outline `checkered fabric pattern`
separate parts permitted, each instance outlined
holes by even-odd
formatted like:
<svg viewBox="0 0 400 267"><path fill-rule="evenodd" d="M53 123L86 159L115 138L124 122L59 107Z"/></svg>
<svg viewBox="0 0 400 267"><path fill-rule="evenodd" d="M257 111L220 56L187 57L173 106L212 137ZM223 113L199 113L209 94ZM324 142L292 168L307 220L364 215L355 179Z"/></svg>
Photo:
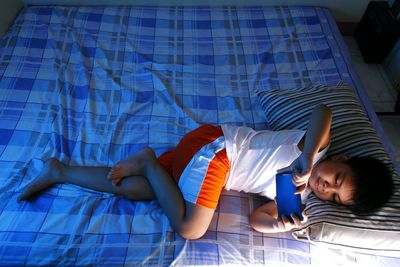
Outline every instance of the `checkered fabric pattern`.
<svg viewBox="0 0 400 267"><path fill-rule="evenodd" d="M93 265L118 266L192 264L312 264L316 258L311 256L314 247L307 242L295 240L289 235L267 235L254 232L249 228L247 216L261 198L225 191L207 235L196 241L185 241L172 231L167 219L155 201L134 202L109 194L96 192L66 184L53 187L31 201L18 204L16 200L20 190L38 174L45 160L53 156L70 165L91 166L111 166L149 144L159 154L174 147L184 134L204 123L245 125L258 129L266 128L263 112L254 92L258 89L297 87L317 83L334 85L341 79L357 87L357 78L348 66L348 60L335 24L328 10L309 7L260 7L256 8L218 7L212 8L172 7L44 7L25 7L8 32L0 39L0 266L30 265Z"/></svg>

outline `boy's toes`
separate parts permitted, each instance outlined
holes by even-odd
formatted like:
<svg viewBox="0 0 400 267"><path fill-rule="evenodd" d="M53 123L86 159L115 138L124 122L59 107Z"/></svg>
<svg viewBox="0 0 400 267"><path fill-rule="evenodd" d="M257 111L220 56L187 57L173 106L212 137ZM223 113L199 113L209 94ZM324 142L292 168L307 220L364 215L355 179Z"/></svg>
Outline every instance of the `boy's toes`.
<svg viewBox="0 0 400 267"><path fill-rule="evenodd" d="M18 203L22 203L21 202L26 200L28 198L26 196L20 195L17 200Z"/></svg>
<svg viewBox="0 0 400 267"><path fill-rule="evenodd" d="M107 177L109 179L113 179L118 169L118 165L112 168L111 169L108 174Z"/></svg>
<svg viewBox="0 0 400 267"><path fill-rule="evenodd" d="M121 173L122 169L120 165L117 165L116 167L112 169L110 175L111 179L116 179L121 177Z"/></svg>
<svg viewBox="0 0 400 267"><path fill-rule="evenodd" d="M33 193L30 191L32 191L30 187L25 188L24 190L18 198L17 200L18 202L19 203L29 198L29 196Z"/></svg>

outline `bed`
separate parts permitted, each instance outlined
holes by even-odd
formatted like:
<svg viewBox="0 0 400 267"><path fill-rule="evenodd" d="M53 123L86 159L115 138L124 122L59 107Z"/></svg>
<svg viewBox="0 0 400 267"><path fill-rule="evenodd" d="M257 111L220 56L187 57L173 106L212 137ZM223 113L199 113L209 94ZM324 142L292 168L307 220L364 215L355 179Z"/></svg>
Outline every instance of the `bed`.
<svg viewBox="0 0 400 267"><path fill-rule="evenodd" d="M399 235L400 209L399 182L394 165L390 162L391 150L357 75L352 67L345 45L329 10L317 7L292 6L262 7L134 7L128 6L98 7L27 6L21 12L9 30L0 40L0 266L34 265L39 266L66 265L76 266L199 265L265 265L274 266L338 264L395 266L400 264L400 245L396 240ZM16 200L23 186L37 175L46 159L54 157L69 165L110 166L146 146L152 146L158 155L174 147L185 133L205 123L242 125L260 129L273 128L256 91L283 90L317 85L334 86L346 83L359 102L383 148L388 164L392 164L396 188L395 196L382 214L373 214L366 219L349 215L349 221L363 224L350 229L365 230L364 237L370 233L393 236L392 243L376 248L360 243L359 247L348 243L328 242L315 237L313 225L328 226L337 221L337 209L322 215L320 221L313 221L311 215L309 225L296 233L272 234L257 233L250 228L247 217L252 210L264 200L260 196L228 191L224 191L212 222L205 236L198 240L188 241L173 232L165 216L156 201L130 201L118 196L93 191L66 184L53 187L29 201L18 204ZM371 220L382 222L370 229L366 227ZM316 201L311 210L322 206Z"/></svg>

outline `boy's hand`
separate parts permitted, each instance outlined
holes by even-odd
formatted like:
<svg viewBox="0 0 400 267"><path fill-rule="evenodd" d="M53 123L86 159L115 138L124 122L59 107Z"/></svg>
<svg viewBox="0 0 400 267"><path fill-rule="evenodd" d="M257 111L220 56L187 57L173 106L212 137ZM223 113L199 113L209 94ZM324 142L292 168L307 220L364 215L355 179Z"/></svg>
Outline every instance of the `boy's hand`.
<svg viewBox="0 0 400 267"><path fill-rule="evenodd" d="M307 221L308 217L305 211L302 212L303 218L302 222L299 217L297 215L293 214L291 214L291 217L292 221L290 220L284 215L280 218L277 218L277 223L276 227L278 228L280 232L284 232L289 231L300 226Z"/></svg>
<svg viewBox="0 0 400 267"><path fill-rule="evenodd" d="M313 161L312 156L302 153L290 166L293 172L293 180L292 178L293 183L297 186L297 190L294 194L299 194L303 192L306 188L307 186L307 182L311 174L313 166Z"/></svg>
<svg viewBox="0 0 400 267"><path fill-rule="evenodd" d="M303 153L294 161L293 161L291 165L285 168L283 168L277 171L277 173L289 172L293 172L293 177L292 182L296 185L297 189L295 193L295 194L299 194L303 192L306 188L308 179L311 174L313 166L313 162L312 157L304 153Z"/></svg>

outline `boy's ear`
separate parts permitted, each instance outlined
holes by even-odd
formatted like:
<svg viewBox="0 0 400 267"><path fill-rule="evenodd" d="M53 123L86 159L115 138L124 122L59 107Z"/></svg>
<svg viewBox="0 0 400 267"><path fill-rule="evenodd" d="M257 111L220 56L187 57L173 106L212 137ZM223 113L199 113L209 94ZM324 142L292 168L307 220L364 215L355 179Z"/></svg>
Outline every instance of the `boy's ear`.
<svg viewBox="0 0 400 267"><path fill-rule="evenodd" d="M332 160L339 161L341 162L349 160L351 157L350 155L344 154L340 154L342 155L338 155L331 157Z"/></svg>

